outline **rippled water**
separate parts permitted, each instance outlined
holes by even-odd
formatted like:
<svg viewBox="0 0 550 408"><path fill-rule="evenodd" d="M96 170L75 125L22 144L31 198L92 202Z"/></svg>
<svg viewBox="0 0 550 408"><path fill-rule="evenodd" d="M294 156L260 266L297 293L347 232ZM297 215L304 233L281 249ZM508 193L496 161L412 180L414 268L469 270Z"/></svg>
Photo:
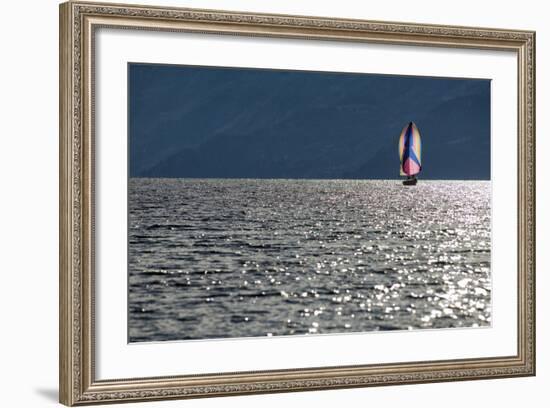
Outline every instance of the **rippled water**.
<svg viewBox="0 0 550 408"><path fill-rule="evenodd" d="M490 181L420 181L416 187L404 187L397 181L317 180L251 180L129 179L129 338L131 342L169 340L416 329L487 326L491 318L490 243Z"/></svg>

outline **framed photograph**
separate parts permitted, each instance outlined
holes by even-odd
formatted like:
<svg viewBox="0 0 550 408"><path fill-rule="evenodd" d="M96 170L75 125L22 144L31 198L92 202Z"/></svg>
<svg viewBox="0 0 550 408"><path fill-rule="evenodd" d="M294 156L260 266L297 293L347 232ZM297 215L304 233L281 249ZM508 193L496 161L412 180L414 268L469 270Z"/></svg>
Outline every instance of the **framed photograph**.
<svg viewBox="0 0 550 408"><path fill-rule="evenodd" d="M526 376L535 375L535 32L526 31L126 5L69 2L60 5L60 402L71 405Z"/></svg>

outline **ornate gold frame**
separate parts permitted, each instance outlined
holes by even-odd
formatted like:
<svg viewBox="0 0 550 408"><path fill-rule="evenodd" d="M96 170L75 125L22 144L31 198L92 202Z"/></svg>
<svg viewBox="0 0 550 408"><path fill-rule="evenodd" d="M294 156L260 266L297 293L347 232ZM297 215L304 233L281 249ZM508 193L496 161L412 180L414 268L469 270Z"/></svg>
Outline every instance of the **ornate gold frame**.
<svg viewBox="0 0 550 408"><path fill-rule="evenodd" d="M535 32L525 31L308 17L128 5L69 2L60 5L60 331L60 401L67 405L292 391L521 376L535 375ZM517 55L518 73L518 345L517 355L488 358L287 370L169 377L96 380L94 374L94 242L93 238L94 190L93 53L95 28L104 26L135 29L348 41L358 41L405 45L421 45L514 51Z"/></svg>

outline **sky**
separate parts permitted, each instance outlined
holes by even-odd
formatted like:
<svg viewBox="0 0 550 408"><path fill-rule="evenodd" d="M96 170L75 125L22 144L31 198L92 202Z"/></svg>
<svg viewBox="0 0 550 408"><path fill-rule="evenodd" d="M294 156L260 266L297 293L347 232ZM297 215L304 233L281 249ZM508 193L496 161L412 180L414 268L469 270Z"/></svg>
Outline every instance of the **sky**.
<svg viewBox="0 0 550 408"><path fill-rule="evenodd" d="M358 179L399 179L398 139L402 128L412 121L419 127L423 142L421 179L490 179L490 79L467 79L379 75L359 73L339 73L130 63L128 67L128 105L130 177L257 178Z"/></svg>

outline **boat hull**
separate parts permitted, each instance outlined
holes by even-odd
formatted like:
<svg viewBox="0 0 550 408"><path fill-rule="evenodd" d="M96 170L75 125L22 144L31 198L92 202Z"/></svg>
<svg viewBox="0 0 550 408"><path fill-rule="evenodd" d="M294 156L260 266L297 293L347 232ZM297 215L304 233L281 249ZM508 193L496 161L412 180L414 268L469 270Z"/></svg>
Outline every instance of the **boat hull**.
<svg viewBox="0 0 550 408"><path fill-rule="evenodd" d="M413 186L417 184L417 180L416 178L413 178L409 179L403 180L403 185L408 186Z"/></svg>

